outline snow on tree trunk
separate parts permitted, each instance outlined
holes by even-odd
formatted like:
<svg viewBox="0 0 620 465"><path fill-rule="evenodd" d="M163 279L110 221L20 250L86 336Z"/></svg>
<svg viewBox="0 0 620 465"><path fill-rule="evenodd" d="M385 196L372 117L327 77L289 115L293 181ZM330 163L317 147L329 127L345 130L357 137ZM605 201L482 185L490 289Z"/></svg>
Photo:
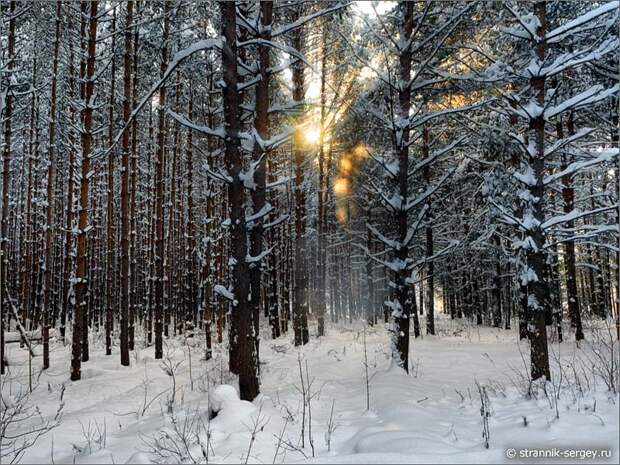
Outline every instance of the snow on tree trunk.
<svg viewBox="0 0 620 465"><path fill-rule="evenodd" d="M83 1L81 6L83 22L82 31L82 51L83 55L80 74L81 81L81 100L84 104L81 114L81 168L78 222L77 249L75 283L75 298L71 371L71 380L75 381L81 379L81 361L88 360L88 341L87 337L88 330L87 307L88 276L87 263L87 233L90 228L88 224L89 182L91 176L90 167L90 158L92 141L93 109L91 102L94 91L94 81L95 69L98 1L87 2Z"/></svg>
<svg viewBox="0 0 620 465"><path fill-rule="evenodd" d="M227 174L231 180L228 184L232 268L232 293L234 297L231 313L231 330L236 340L236 351L240 396L242 400L252 400L260 393L257 372L257 358L252 319L252 309L248 299L250 291L249 266L247 261L248 237L245 215L246 197L242 179L243 161L240 143L239 99L237 65L236 7L232 2L220 2L221 22L221 30L224 41L222 47L222 64L224 85L222 89L226 137L225 144L225 162Z"/></svg>

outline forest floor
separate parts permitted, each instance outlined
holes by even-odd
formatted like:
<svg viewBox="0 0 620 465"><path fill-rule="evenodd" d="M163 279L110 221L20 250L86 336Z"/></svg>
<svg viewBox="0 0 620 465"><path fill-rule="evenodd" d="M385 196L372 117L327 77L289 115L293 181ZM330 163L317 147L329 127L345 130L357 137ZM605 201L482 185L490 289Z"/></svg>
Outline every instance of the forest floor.
<svg viewBox="0 0 620 465"><path fill-rule="evenodd" d="M298 350L288 336L275 340L261 340L261 395L252 403L242 402L219 384L236 384L226 370L227 358L217 350L212 361L203 361L203 339L179 337L168 341L165 351L170 368L163 370L161 361L155 360L153 346L132 353L131 367L120 367L117 346L111 356L105 356L102 338L91 340L91 360L82 366L82 381L69 382L70 345L55 342L51 349L51 368L41 374L39 355L33 359L33 390L27 405L40 411L17 426L24 430L54 416L63 398L62 416L57 427L39 439L20 460L24 463L164 463L191 462L238 463L288 463L293 462L340 463L537 463L531 459L506 459L507 449L535 448L612 449L612 459L562 459L559 463L618 463L618 395L611 394L604 382L602 358L614 356L617 346L578 347L572 342L550 344L554 383L529 387L525 368L528 356L527 344L518 342L518 332L472 326L466 322L439 318L437 336L411 340L411 368L409 376L390 366L389 337L382 324L365 330L360 324L347 327L328 325L327 335ZM7 347L12 372L3 379L2 395L7 403L14 402L19 391L28 390L28 352L13 343ZM487 395L489 449L485 448L480 392ZM304 415L299 359L310 400ZM367 406L365 351L368 362L370 410ZM219 413L210 421L209 402ZM175 399L171 401L173 373L176 386Z"/></svg>

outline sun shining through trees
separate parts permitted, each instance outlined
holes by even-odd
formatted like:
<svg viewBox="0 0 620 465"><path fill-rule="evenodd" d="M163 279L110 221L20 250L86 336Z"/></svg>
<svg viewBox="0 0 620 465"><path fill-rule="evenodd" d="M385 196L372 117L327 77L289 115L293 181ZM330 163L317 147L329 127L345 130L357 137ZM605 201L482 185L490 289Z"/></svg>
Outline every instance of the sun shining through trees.
<svg viewBox="0 0 620 465"><path fill-rule="evenodd" d="M314 125L303 128L303 133L305 142L310 145L316 145L320 142L321 136L321 132L320 127Z"/></svg>
<svg viewBox="0 0 620 465"><path fill-rule="evenodd" d="M578 0L420 0L404 1L236 0L0 0L0 157L2 161L0 235L0 395L0 463L386 463L495 463L517 444L577 445L590 436L618 457L620 298L619 2Z"/></svg>

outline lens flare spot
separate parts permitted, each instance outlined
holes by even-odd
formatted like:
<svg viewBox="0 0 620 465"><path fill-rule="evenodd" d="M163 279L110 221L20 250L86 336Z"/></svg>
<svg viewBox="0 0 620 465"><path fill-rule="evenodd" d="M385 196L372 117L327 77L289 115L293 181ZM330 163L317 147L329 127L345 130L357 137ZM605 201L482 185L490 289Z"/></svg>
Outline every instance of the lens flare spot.
<svg viewBox="0 0 620 465"><path fill-rule="evenodd" d="M341 174L346 175L350 173L352 169L352 164L351 160L347 157L343 157L340 161L340 170Z"/></svg>
<svg viewBox="0 0 620 465"><path fill-rule="evenodd" d="M349 191L349 180L341 177L342 178L337 178L334 183L333 189L335 194L338 195L344 195L348 193Z"/></svg>
<svg viewBox="0 0 620 465"><path fill-rule="evenodd" d="M317 127L308 127L304 132L304 138L307 144L313 144L311 145L317 144L320 140L320 129Z"/></svg>
<svg viewBox="0 0 620 465"><path fill-rule="evenodd" d="M342 224L346 223L347 217L347 212L345 207L340 205L336 207L336 209L335 214L338 221Z"/></svg>
<svg viewBox="0 0 620 465"><path fill-rule="evenodd" d="M362 144L358 144L353 150L353 152L356 157L361 159L366 157L367 155L367 151L366 147Z"/></svg>

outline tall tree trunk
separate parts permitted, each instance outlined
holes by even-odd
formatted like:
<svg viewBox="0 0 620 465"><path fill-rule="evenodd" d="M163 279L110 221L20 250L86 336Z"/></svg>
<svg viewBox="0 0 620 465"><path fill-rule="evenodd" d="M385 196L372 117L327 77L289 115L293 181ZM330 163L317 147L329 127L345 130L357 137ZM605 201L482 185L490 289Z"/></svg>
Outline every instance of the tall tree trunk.
<svg viewBox="0 0 620 465"><path fill-rule="evenodd" d="M43 369L49 368L49 335L50 313L50 298L52 291L52 266L53 240L54 194L54 184L56 164L54 152L56 140L57 85L58 61L60 38L61 14L61 1L58 0L56 6L55 36L54 43L52 79L50 101L50 111L48 155L47 196L44 271L44 284L43 288L44 296L41 335L43 347Z"/></svg>
<svg viewBox="0 0 620 465"><path fill-rule="evenodd" d="M90 8L88 23L88 41L87 46L83 53L86 57L85 66L81 66L81 78L82 84L81 101L85 103L81 113L82 130L81 137L81 147L82 151L80 187L80 207L78 221L76 271L74 323L72 347L71 380L79 380L81 376L81 361L87 348L84 344L84 334L88 334L88 326L84 324L87 311L87 298L88 284L87 255L88 212L90 168L90 156L92 141L93 105L89 104L93 95L94 85L98 0L82 2L82 14L84 18Z"/></svg>
<svg viewBox="0 0 620 465"><path fill-rule="evenodd" d="M165 285L165 291L164 295L166 300L164 310L164 335L168 337L172 319L172 312L177 313L177 306L175 301L177 296L176 279L177 268L176 239L176 232L177 220L176 216L177 208L177 185L179 158L179 148L180 124L175 124L172 136L172 148L170 174L170 193L168 203L168 225L165 237L166 238L164 267ZM177 71L176 82L174 89L174 111L179 111L179 100L181 88L180 76ZM172 323L172 335L176 334L177 326Z"/></svg>
<svg viewBox="0 0 620 465"><path fill-rule="evenodd" d="M192 130L187 130L186 157L187 202L186 238L185 259L186 263L185 286L185 328L187 329L193 320L196 306L195 295L196 295L195 278L195 267L196 261L195 250L196 246L195 235L193 185L193 145ZM191 82L190 80L188 104L188 116L191 121L193 110L193 103ZM204 325L206 323L203 318Z"/></svg>
<svg viewBox="0 0 620 465"><path fill-rule="evenodd" d="M501 326L502 310L502 300L501 296L502 284L501 271L502 273L501 260L501 237L495 233L494 240L497 250L495 257L495 271L493 275L493 298L494 302L493 313L493 326L498 328Z"/></svg>
<svg viewBox="0 0 620 465"><path fill-rule="evenodd" d="M529 122L534 135L535 153L530 163L536 181L535 185L529 187L531 202L532 213L539 226L534 226L529 233L536 247L528 249L526 253L527 266L539 278L528 283L528 299L529 321L527 329L531 347L531 376L533 380L543 377L550 380L550 376L545 317L545 302L547 298L547 284L544 280L544 269L546 262L546 256L544 245L546 240L544 231L540 226L544 221L544 187L543 180L545 173L544 159L545 151L545 121L542 114ZM539 24L536 31L538 38L536 48L538 60L542 63L545 59L545 42L544 38L547 26L546 9L546 0L536 2L534 8ZM542 109L545 105L545 76L533 76L530 83L535 93L537 103Z"/></svg>
<svg viewBox="0 0 620 465"><path fill-rule="evenodd" d="M283 286L282 295L283 293L282 306L281 332L285 334L289 331L289 322L291 314L291 275L292 271L291 260L291 242L292 238L291 227L291 221L286 221L282 226L280 237L284 238L283 251L283 258L281 262L281 275L283 279L282 288ZM286 207L288 211L292 210L290 203L289 195L290 187L287 185L287 192Z"/></svg>
<svg viewBox="0 0 620 465"><path fill-rule="evenodd" d="M28 241L25 254L26 259L22 274L25 280L23 287L22 323L27 330L33 329L39 307L39 273L42 264L39 255L39 229L38 198L40 169L39 148L39 133L38 129L39 115L39 92L32 92L31 101L31 108L28 126L29 126L27 160L28 158L28 186L26 196L26 237ZM38 52L35 45L33 52L32 79L32 86L36 88L38 81ZM20 347L25 345L22 339Z"/></svg>
<svg viewBox="0 0 620 465"><path fill-rule="evenodd" d="M255 128L262 140L268 140L270 136L269 105L270 61L270 48L266 45L260 45L258 50L260 79L256 85L255 106L256 110L254 124ZM251 194L252 208L255 215L260 215L266 205L265 187L266 183L266 161L270 154L255 146L253 153L253 161L256 165L254 171L254 188ZM261 259L250 264L251 309L253 322L253 332L257 363L259 354L259 319L263 260ZM263 252L264 244L263 217L257 219L251 224L250 237L250 253L252 257L260 257ZM271 41L270 33L272 20L273 1L264 1L260 3L261 31L260 38L265 41Z"/></svg>
<svg viewBox="0 0 620 465"><path fill-rule="evenodd" d="M575 330L575 336L577 341L584 339L584 335L582 327L580 305L577 289L576 262L575 253L575 244L573 240L569 238L564 244L565 261L564 259L567 298L568 302L568 311L571 323ZM573 210L574 206L574 190L572 186L572 178L570 175L562 176L562 195L564 203L563 208L567 214ZM564 139L561 119L556 126L558 139ZM574 134L574 128L572 112L569 116L568 130L571 136ZM563 152L561 169L564 170L568 165L569 161ZM566 226L569 230L574 227L574 221L568 221Z"/></svg>
<svg viewBox="0 0 620 465"><path fill-rule="evenodd" d="M155 275L154 329L155 335L155 358L160 360L163 356L164 279L164 219L163 214L164 192L164 185L163 172L165 164L166 150L166 131L165 118L166 88L163 84L159 89L158 108L158 144L156 160L155 187L155 220L156 224L155 231L155 249L154 253ZM166 0L164 5L163 32L160 65L160 78L164 75L168 62L168 44L170 27L169 22L169 14L172 6L170 0Z"/></svg>
<svg viewBox="0 0 620 465"><path fill-rule="evenodd" d="M317 271L318 275L317 290L317 309L318 336L324 336L325 332L325 310L326 304L325 300L326 284L326 239L325 224L326 218L325 207L327 194L326 183L326 171L325 138L327 110L327 45L328 23L326 18L324 18L321 30L321 71L320 104L319 150L318 154L319 174L318 205L318 215L317 220L318 230Z"/></svg>
<svg viewBox="0 0 620 465"><path fill-rule="evenodd" d="M30 289L32 270L31 262L32 262L31 254L32 248L32 235L33 221L32 216L33 166L33 157L29 149L27 157L27 171L26 194L23 224L24 222L22 241L23 239L22 253L21 276L21 290L22 309L21 322L25 329L27 327L26 321L27 315L30 309ZM30 121L34 123L34 100L33 102ZM20 341L20 347L23 347L24 341ZM32 129L35 124L31 124Z"/></svg>
<svg viewBox="0 0 620 465"><path fill-rule="evenodd" d="M294 135L293 147L295 166L295 261L293 311L294 344L297 346L306 344L309 340L307 323L308 301L308 291L307 272L305 264L305 255L306 251L305 240L305 196L303 182L304 177L303 168L305 157L305 150L303 146L303 135L301 127L298 123ZM292 66L293 100L300 106L305 97L304 66L303 62L297 60ZM301 27L294 32L293 48L301 53L303 40Z"/></svg>
<svg viewBox="0 0 620 465"><path fill-rule="evenodd" d="M74 189L75 165L75 153L74 144L69 144L68 176L67 185L65 234L63 254L64 261L63 268L63 280L61 317L60 328L60 334L65 344L67 312L70 302L69 298L72 264L73 229ZM73 45L71 48L69 63L69 89L71 96L75 96L76 88ZM71 107L67 108L71 115L71 124L76 125L75 117L76 112ZM73 143L73 137L69 138Z"/></svg>
<svg viewBox="0 0 620 465"><path fill-rule="evenodd" d="M615 269L616 271L615 286L616 293L615 298L616 320L616 337L620 341L620 232L616 238ZM611 134L612 146L617 149L620 149L620 134L617 129L620 123L619 112L620 114L620 100L616 95L612 100L611 104L612 136ZM620 224L620 157L616 157L615 172L616 204L617 202L616 215L616 224Z"/></svg>
<svg viewBox="0 0 620 465"><path fill-rule="evenodd" d="M2 178L2 215L0 229L0 303L3 309L9 308L8 281L9 245L7 238L8 230L8 212L9 197L8 193L10 185L10 169L11 147L12 128L13 98L12 91L9 86L6 97L4 112L4 138ZM16 23L15 13L16 7L16 0L11 0L9 6L8 12L10 16L9 20L8 43L7 49L8 69L10 75L14 69L15 47L15 43L16 39L15 35ZM5 358L4 325L7 312L3 312L3 314L0 318L0 373L5 374Z"/></svg>
<svg viewBox="0 0 620 465"><path fill-rule="evenodd" d="M426 257L428 261L427 266L427 290L428 300L426 326L427 334L435 335L434 306L434 265L432 257L434 253L433 245L433 230L432 223L433 219L431 209L430 197L426 204L428 209L426 215L427 222L426 231ZM429 158L429 130L426 124L423 129L423 158ZM424 169L424 175L426 182L429 187L431 179L430 166L426 165ZM422 289L422 285L419 287Z"/></svg>
<svg viewBox="0 0 620 465"><path fill-rule="evenodd" d="M403 267L394 273L395 293L396 298L393 304L394 329L392 329L393 349L392 357L398 366L408 372L409 366L409 337L410 317L415 296L414 285L406 282L408 275L407 270ZM411 78L411 63L412 59L410 42L413 28L413 18L414 2L398 2L403 14L403 22L401 26L401 42L407 45L402 48L399 58L399 75L401 83L408 83ZM398 191L402 206L406 205L408 200L409 133L409 129L403 129L401 138L397 141L398 161ZM407 213L404 207L396 211L395 216L398 238L402 245L396 252L396 257L400 263L406 263L409 253L409 248L405 241L408 229ZM404 121L408 119L411 105L411 91L409 86L400 86L398 93L399 107L399 115Z"/></svg>
<svg viewBox="0 0 620 465"><path fill-rule="evenodd" d="M212 340L211 327L214 315L213 282L217 267L213 257L217 252L217 243L213 237L214 201L215 197L214 186L214 181L208 178L207 187L205 233L201 275L201 288L202 308L206 350L204 359L208 360L212 358ZM209 127L213 127L214 123L213 106L214 77L211 62L209 62L209 86L208 102L209 112L207 117ZM213 152L214 150L213 138L207 138L208 164L213 167L214 161ZM191 118L193 108L190 97L190 106L189 113ZM221 336L218 323L218 336Z"/></svg>
<svg viewBox="0 0 620 465"><path fill-rule="evenodd" d="M148 245L149 249L148 271L149 281L148 298L147 296L148 306L146 313L147 322L145 325L146 340L149 345L153 342L153 321L155 317L156 295L156 255L156 237L157 221L156 214L157 210L156 203L156 195L157 185L156 176L154 176L153 181L150 187L150 228ZM154 132L154 122L150 114L149 123L149 139L151 139ZM151 167L156 167L157 163L156 159L158 150L157 146L152 152L153 160Z"/></svg>
<svg viewBox="0 0 620 465"><path fill-rule="evenodd" d="M506 283L506 296L504 308L505 308L505 316L504 329L509 330L511 329L511 323L513 303L512 280L507 278Z"/></svg>
<svg viewBox="0 0 620 465"><path fill-rule="evenodd" d="M121 288L120 299L120 349L121 365L129 367L129 307L130 303L129 288L130 280L129 269L129 186L131 141L129 129L124 129L122 136L122 166L121 189L121 265L120 284ZM125 37L124 68L123 122L126 127L130 118L132 98L132 77L133 33L131 29L133 25L133 0L128 0L126 10Z"/></svg>
<svg viewBox="0 0 620 465"><path fill-rule="evenodd" d="M223 87L224 125L226 133L225 151L226 169L231 180L228 185L232 265L232 294L234 299L232 303L231 326L237 339L237 347L240 399L252 401L259 393L259 385L257 373L257 359L253 334L252 310L248 300L251 285L248 278L247 245L248 235L245 214L245 196L244 187L241 177L243 165L239 134L240 129L237 63L236 8L234 3L224 1L220 3L221 19L221 31L224 39L222 50Z"/></svg>
<svg viewBox="0 0 620 465"><path fill-rule="evenodd" d="M114 162L116 155L115 151L111 150L108 156L107 165L107 193L106 191L107 205L106 238L107 249L106 256L106 306L105 335L106 355L111 355L112 351L112 337L114 321L115 297L115 290L114 286L116 275L114 268L116 252L115 247L115 236L116 232L114 226L115 221L114 206ZM114 58L116 43L116 9L114 9L111 30L112 28L112 56L110 86L110 94L108 128L108 142L111 146L114 142L114 111L115 103L116 61Z"/></svg>
<svg viewBox="0 0 620 465"><path fill-rule="evenodd" d="M137 276L138 272L137 259L138 250L137 249L138 225L136 213L137 195L138 162L137 143L137 118L133 119L131 132L132 136L131 163L130 194L130 272L131 279L130 290L130 303L128 341L129 350L134 350L135 342L135 323L138 306L138 297L139 293L137 288L138 284ZM139 28L135 26L134 31L132 68L133 66L132 87L132 109L137 105L138 74L138 50ZM139 19L139 1L136 4L136 23ZM148 126L150 131L151 125Z"/></svg>
<svg viewBox="0 0 620 465"><path fill-rule="evenodd" d="M279 233L280 229L280 225L273 225L269 232L269 240L273 248L268 258L269 262L269 276L267 306L269 324L271 328L272 340L281 336L281 321L279 309L282 307L281 302L281 291L283 284L283 278L280 268L280 264L283 258L283 251L284 239ZM268 179L270 183L275 182L276 178L274 174L276 170L275 160L271 156L268 160ZM279 205L277 199L278 193L272 193L270 198L273 205L277 209Z"/></svg>
<svg viewBox="0 0 620 465"><path fill-rule="evenodd" d="M376 323L375 300L375 288L374 283L373 262L369 255L366 258L366 274L368 290L368 298L366 304L366 323L372 326ZM373 252L373 238L370 229L367 227L367 236L366 240L367 254L372 256ZM368 198L367 221L370 225L372 221L372 210L370 200Z"/></svg>

